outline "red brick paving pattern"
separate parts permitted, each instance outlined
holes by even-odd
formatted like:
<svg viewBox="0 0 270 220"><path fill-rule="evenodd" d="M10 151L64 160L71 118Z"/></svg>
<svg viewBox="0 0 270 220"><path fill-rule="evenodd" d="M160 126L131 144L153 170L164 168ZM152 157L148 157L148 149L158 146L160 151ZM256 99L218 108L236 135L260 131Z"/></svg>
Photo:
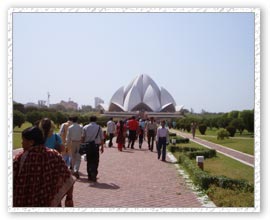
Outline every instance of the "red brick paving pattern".
<svg viewBox="0 0 270 220"><path fill-rule="evenodd" d="M135 146L136 150L129 149L119 152L116 147L110 148L106 147L103 154L101 154L98 178L97 183L91 183L87 181L86 162L82 160L80 171L81 175L80 179L75 183L74 192L74 199L75 207L94 208L132 208L136 207L147 208L163 207L176 208L184 208L203 207L202 203L198 200L196 195L187 187L183 178L178 173L174 164L167 162L163 162L157 159L157 153L148 151L147 143L144 143L143 149L139 151L137 143Z"/></svg>

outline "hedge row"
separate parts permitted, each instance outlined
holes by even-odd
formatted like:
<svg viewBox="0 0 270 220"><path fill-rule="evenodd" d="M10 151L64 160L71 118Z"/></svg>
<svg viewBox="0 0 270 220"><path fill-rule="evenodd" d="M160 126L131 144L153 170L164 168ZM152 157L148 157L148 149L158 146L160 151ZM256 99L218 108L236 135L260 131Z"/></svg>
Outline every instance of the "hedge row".
<svg viewBox="0 0 270 220"><path fill-rule="evenodd" d="M183 143L189 143L189 138L186 138L176 137L174 138L170 138L170 142L172 143L172 140L174 139L177 141L175 142L176 144Z"/></svg>
<svg viewBox="0 0 270 220"><path fill-rule="evenodd" d="M216 156L216 150L212 149L205 149L201 148L187 147L173 146L169 146L170 151L173 152L182 152L190 158L188 159L193 159L197 157L195 156L204 156L204 158L211 158Z"/></svg>
<svg viewBox="0 0 270 220"><path fill-rule="evenodd" d="M207 190L210 186L211 185L215 185L219 187L224 188L235 190L239 190L245 192L254 192L254 185L250 184L245 180L239 180L230 178L223 176L212 176L210 175L206 172L202 170L190 160L188 156L184 154L181 154L178 159L180 159L178 161L188 172L196 185L205 190Z"/></svg>

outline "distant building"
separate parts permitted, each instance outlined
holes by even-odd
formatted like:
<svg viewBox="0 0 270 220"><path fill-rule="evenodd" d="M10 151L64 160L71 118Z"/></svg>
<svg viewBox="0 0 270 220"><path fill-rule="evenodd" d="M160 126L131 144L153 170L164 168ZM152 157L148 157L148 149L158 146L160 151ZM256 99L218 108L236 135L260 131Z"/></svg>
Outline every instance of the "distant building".
<svg viewBox="0 0 270 220"><path fill-rule="evenodd" d="M102 98L96 97L95 98L95 108L98 108L100 104L104 104L104 100L100 99Z"/></svg>
<svg viewBox="0 0 270 220"><path fill-rule="evenodd" d="M67 109L71 109L76 110L78 109L78 104L73 101L71 101L70 98L68 102L62 100L59 104L60 105L61 105Z"/></svg>
<svg viewBox="0 0 270 220"><path fill-rule="evenodd" d="M38 104L31 102L24 104L24 106L25 108L30 107L38 107Z"/></svg>
<svg viewBox="0 0 270 220"><path fill-rule="evenodd" d="M38 100L38 107L46 107L44 106L48 107L46 105L46 101L44 100Z"/></svg>

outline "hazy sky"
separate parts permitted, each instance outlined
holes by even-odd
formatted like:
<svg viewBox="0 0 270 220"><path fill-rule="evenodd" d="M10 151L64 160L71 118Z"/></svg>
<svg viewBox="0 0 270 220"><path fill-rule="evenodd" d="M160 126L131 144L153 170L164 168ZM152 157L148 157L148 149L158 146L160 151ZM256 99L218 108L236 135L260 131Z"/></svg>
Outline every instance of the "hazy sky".
<svg viewBox="0 0 270 220"><path fill-rule="evenodd" d="M51 104L70 99L81 105L94 105L94 97L101 97L107 105L115 91L121 86L125 86L139 74L147 74L156 82L158 86L166 88L174 98L177 104L200 113L202 109L211 112L227 112L233 110L254 109L254 13L13 13L13 100L23 103L41 100L47 100L47 91L51 94L50 100Z"/></svg>

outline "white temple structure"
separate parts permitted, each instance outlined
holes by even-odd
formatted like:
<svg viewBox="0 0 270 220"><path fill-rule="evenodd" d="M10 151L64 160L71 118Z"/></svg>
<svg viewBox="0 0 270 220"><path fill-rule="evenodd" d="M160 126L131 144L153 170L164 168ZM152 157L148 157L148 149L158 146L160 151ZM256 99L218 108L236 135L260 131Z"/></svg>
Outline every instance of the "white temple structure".
<svg viewBox="0 0 270 220"><path fill-rule="evenodd" d="M169 92L163 87L159 88L155 82L153 81L151 77L145 74L139 75L129 83L127 87L122 86L114 93L109 103L108 107L103 106L103 108L108 115L120 115L118 113L128 113L132 114L135 112L146 112L152 115L157 115L169 113L170 115L176 113L179 117L179 113L184 106L176 106L175 100Z"/></svg>

